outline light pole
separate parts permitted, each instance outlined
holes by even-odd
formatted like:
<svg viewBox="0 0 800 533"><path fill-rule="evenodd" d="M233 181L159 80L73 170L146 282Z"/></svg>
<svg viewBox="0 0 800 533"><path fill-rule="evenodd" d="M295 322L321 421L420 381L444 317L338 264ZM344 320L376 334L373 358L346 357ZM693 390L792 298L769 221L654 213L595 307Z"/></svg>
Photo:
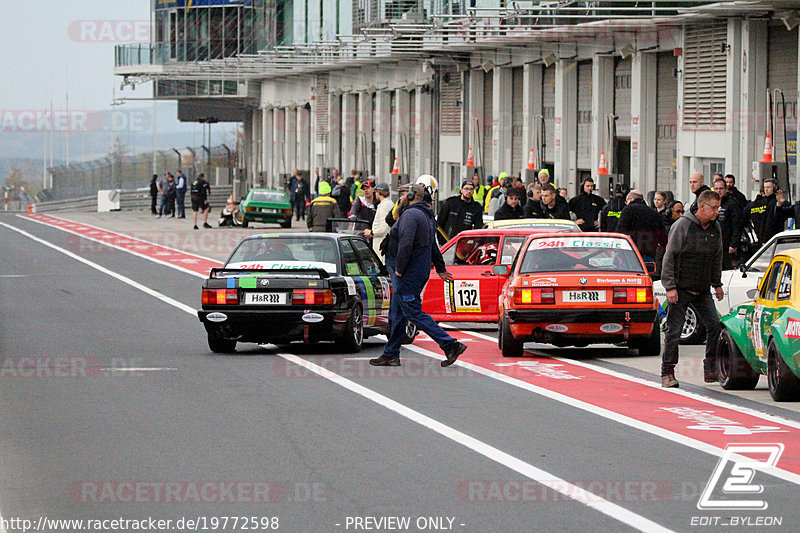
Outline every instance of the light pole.
<svg viewBox="0 0 800 533"><path fill-rule="evenodd" d="M117 156L117 150L115 147L115 116L114 108L125 104L126 102L124 98L118 99L116 97L116 86L112 85L112 96L110 120L111 144L110 157L111 155L111 172L112 178L111 182L112 188L115 184L115 163ZM122 177L120 172L119 187L117 188L122 189Z"/></svg>

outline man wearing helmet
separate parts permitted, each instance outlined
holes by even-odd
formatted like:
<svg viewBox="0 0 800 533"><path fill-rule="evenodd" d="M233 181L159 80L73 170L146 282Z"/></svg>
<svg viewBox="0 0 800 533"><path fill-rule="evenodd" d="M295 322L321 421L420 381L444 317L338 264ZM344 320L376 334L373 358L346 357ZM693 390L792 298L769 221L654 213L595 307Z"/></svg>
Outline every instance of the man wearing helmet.
<svg viewBox="0 0 800 533"><path fill-rule="evenodd" d="M443 244L462 231L473 229L479 229L483 227L483 206L473 199L474 185L471 180L463 180L460 195L455 195L447 199L442 205L437 221L440 244Z"/></svg>
<svg viewBox="0 0 800 533"><path fill-rule="evenodd" d="M429 279L432 262L440 277L448 283L454 278L446 269L444 261L437 244L434 216L429 204L432 200L432 188L418 181L408 193L408 205L390 231L386 255L386 265L390 273L394 290L389 317L391 333L382 355L369 361L372 366L400 366L399 353L409 320L438 344L445 354L445 360L440 363L444 367L451 365L467 347L449 335L427 314L421 310L422 292Z"/></svg>

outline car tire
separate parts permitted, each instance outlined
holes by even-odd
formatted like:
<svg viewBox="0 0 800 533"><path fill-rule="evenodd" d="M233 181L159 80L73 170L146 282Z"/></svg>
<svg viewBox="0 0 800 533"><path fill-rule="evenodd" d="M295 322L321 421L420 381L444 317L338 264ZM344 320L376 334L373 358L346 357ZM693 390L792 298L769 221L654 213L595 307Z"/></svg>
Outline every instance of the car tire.
<svg viewBox="0 0 800 533"><path fill-rule="evenodd" d="M717 350L716 363L719 383L725 390L751 390L755 388L759 380L760 375L753 369L744 357L741 351L728 330L724 327L720 334Z"/></svg>
<svg viewBox="0 0 800 533"><path fill-rule="evenodd" d="M292 222L291 218L289 218L280 223L280 226L285 229L291 228L291 224Z"/></svg>
<svg viewBox="0 0 800 533"><path fill-rule="evenodd" d="M629 348L633 349L634 348L638 350L640 356L656 356L660 354L661 350L661 343L660 326L657 319L653 326L653 329L650 335L645 339L641 339L634 342L629 345Z"/></svg>
<svg viewBox="0 0 800 533"><path fill-rule="evenodd" d="M767 374L769 391L774 401L778 402L789 401L797 401L800 397L800 378L793 374L786 364L775 343L774 340L770 340L768 351L767 364Z"/></svg>
<svg viewBox="0 0 800 533"><path fill-rule="evenodd" d="M516 340L511 333L510 328L505 319L501 319L499 327L499 344L503 357L522 357L524 350L524 343Z"/></svg>
<svg viewBox="0 0 800 533"><path fill-rule="evenodd" d="M236 212L232 218L233 225L235 226L239 226L243 224L244 222L244 213L240 210Z"/></svg>
<svg viewBox="0 0 800 533"><path fill-rule="evenodd" d="M355 353L360 351L362 347L364 338L363 321L363 313L360 305L356 304L352 308L339 344L343 349L351 353Z"/></svg>
<svg viewBox="0 0 800 533"><path fill-rule="evenodd" d="M223 338L209 333L207 337L209 349L214 353L226 354L227 353L235 353L236 349L237 341Z"/></svg>
<svg viewBox="0 0 800 533"><path fill-rule="evenodd" d="M249 226L249 222L247 218L243 216L241 224L242 229L243 228L248 228Z"/></svg>
<svg viewBox="0 0 800 533"><path fill-rule="evenodd" d="M682 345L694 345L703 344L705 341L707 336L705 327L700 319L696 309L690 304L686 310L686 316L679 343Z"/></svg>
<svg viewBox="0 0 800 533"><path fill-rule="evenodd" d="M416 325L408 320L407 324L404 337L403 336L402 344L407 345L413 343L415 338L418 333L418 329Z"/></svg>

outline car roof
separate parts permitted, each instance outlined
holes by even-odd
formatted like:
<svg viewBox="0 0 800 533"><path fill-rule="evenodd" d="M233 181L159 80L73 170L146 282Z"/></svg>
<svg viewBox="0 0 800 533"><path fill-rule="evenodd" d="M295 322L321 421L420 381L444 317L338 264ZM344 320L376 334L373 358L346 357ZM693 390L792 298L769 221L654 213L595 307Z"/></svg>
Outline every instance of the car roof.
<svg viewBox="0 0 800 533"><path fill-rule="evenodd" d="M530 227L508 228L501 227L497 228L488 228L462 231L455 237L470 236L503 235L525 235L551 233L556 233L563 234L569 232L561 232L553 231L553 228L538 228L534 226L528 226Z"/></svg>
<svg viewBox="0 0 800 533"><path fill-rule="evenodd" d="M774 256L772 261L774 261L780 257L787 257L797 262L800 262L800 247L794 248L782 251ZM800 235L800 232L797 233Z"/></svg>
<svg viewBox="0 0 800 533"><path fill-rule="evenodd" d="M496 225L492 229L500 229L507 225L525 224L534 227L540 225L562 225L568 227L579 227L573 220L559 219L523 218L525 219L515 219L495 220L487 222L487 224L492 224Z"/></svg>
<svg viewBox="0 0 800 533"><path fill-rule="evenodd" d="M279 232L256 234L245 237L245 239L270 238L280 237L285 238L320 238L332 240L336 240L347 237L361 238L357 235L339 233L317 232L288 232L282 231Z"/></svg>
<svg viewBox="0 0 800 533"><path fill-rule="evenodd" d="M548 233L539 233L531 234L528 241L540 238L548 238L552 237L565 238L574 238L593 239L602 237L603 238L616 238L628 241L631 245L633 250L638 250L630 237L625 234L609 232L586 232L576 233L554 232L550 232Z"/></svg>

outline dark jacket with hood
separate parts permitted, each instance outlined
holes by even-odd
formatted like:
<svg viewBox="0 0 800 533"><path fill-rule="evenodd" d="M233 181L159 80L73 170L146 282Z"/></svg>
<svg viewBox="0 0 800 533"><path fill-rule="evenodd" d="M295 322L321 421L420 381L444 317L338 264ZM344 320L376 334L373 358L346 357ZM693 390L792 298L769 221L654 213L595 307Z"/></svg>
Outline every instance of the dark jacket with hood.
<svg viewBox="0 0 800 533"><path fill-rule="evenodd" d="M437 243L434 215L430 207L426 202L422 201L410 205L404 209L397 223L393 225L388 237L389 241L386 254L386 264L402 276L409 274L419 277L418 281L424 286L429 277L431 264L435 266L437 272L443 272L447 269Z"/></svg>
<svg viewBox="0 0 800 533"><path fill-rule="evenodd" d="M662 265L661 280L665 290L680 289L701 293L709 291L711 287L721 287L722 244L721 229L718 222L714 220L704 230L701 223L693 213L686 213L672 225Z"/></svg>
<svg viewBox="0 0 800 533"><path fill-rule="evenodd" d="M667 243L667 233L660 217L656 211L646 205L643 199L635 199L622 209L616 231L630 236L636 245L641 255L653 259L657 257L659 247L665 248Z"/></svg>

